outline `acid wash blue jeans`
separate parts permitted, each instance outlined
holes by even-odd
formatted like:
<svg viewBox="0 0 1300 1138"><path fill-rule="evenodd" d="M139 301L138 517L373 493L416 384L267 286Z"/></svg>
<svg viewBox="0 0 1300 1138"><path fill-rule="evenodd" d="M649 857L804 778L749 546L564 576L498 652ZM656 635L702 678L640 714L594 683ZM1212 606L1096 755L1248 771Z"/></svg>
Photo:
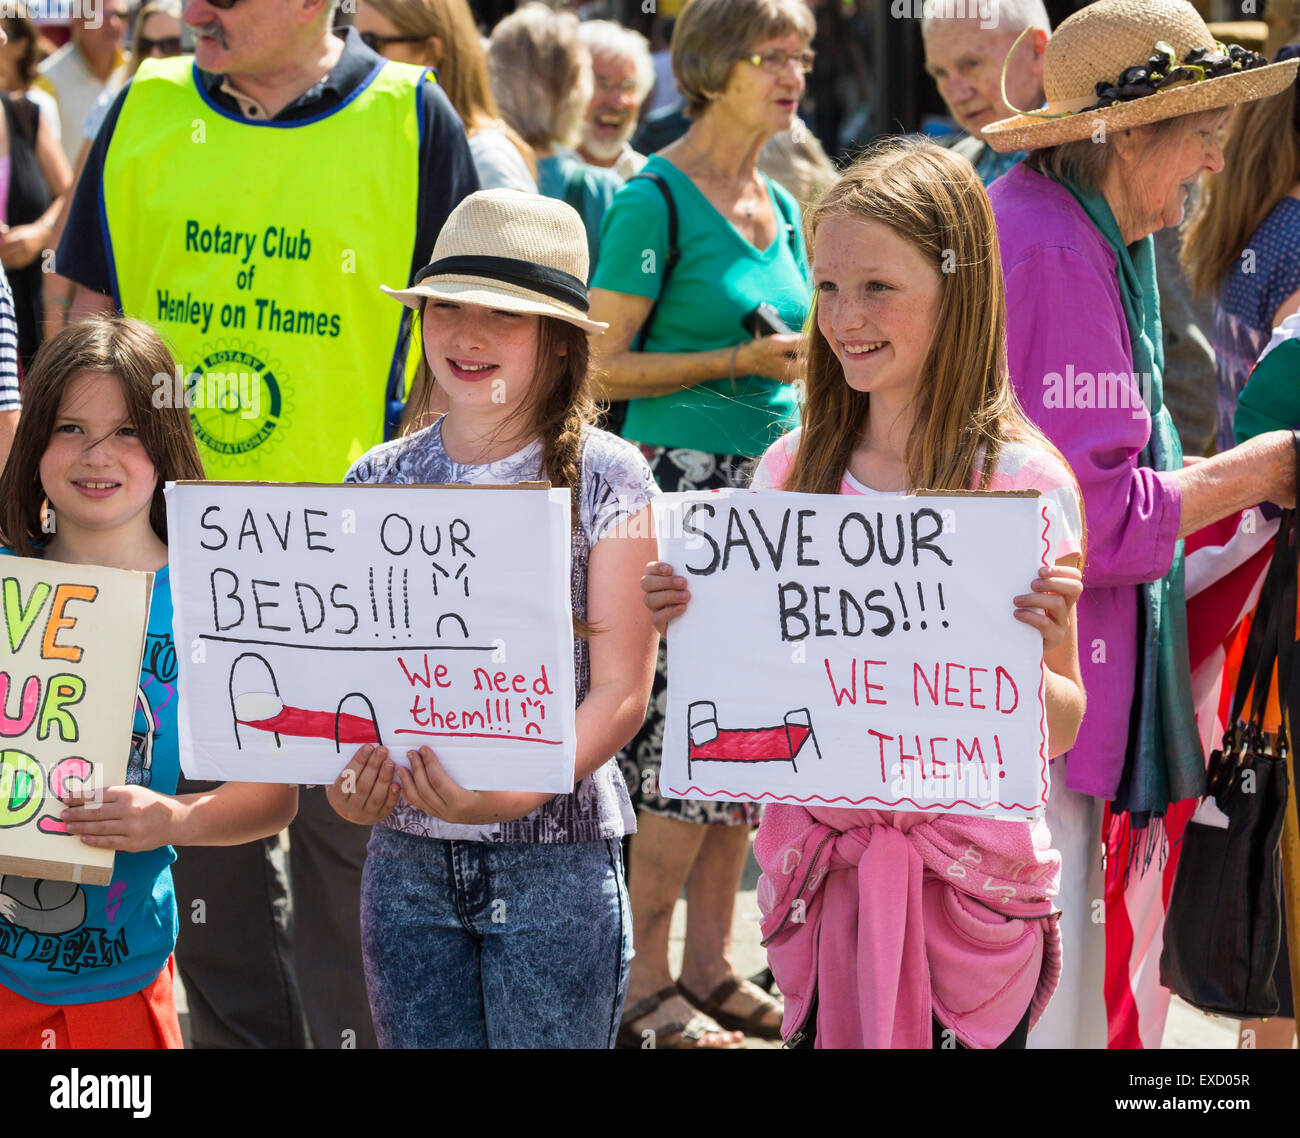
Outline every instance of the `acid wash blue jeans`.
<svg viewBox="0 0 1300 1138"><path fill-rule="evenodd" d="M374 826L362 877L361 926L365 979L379 1046L386 1048L608 1048L613 1046L622 1014L632 950L631 917L618 839L565 844L499 843L436 839Z"/></svg>

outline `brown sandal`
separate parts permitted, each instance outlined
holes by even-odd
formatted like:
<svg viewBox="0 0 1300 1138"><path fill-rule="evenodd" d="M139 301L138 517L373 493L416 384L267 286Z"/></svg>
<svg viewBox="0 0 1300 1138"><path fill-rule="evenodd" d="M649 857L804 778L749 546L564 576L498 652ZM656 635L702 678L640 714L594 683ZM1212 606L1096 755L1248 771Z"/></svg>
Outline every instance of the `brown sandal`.
<svg viewBox="0 0 1300 1138"><path fill-rule="evenodd" d="M707 1015L696 1013L684 1024L676 1020L652 1029L653 1046L659 1049L744 1049L744 1043L714 1045L706 1045L701 1042L707 1035L723 1033L717 1024L711 1022ZM635 1029L635 1025L654 1013L666 1000L674 996L682 995L677 986L670 985L651 995L640 1000L625 1011L616 1042L617 1049L642 1049L644 1041L643 1033ZM673 1040L665 1044L658 1041L665 1038Z"/></svg>
<svg viewBox="0 0 1300 1138"><path fill-rule="evenodd" d="M760 989L761 999L758 1006L747 1016L726 1012L722 1006L740 987L743 982L740 978L732 977L719 985L706 999L702 1000L679 982L677 988L681 995L724 1028L741 1031L748 1035L773 1041L781 1038L780 1025L764 1024L763 1020L774 1010L783 1011L783 1005L774 1000Z"/></svg>

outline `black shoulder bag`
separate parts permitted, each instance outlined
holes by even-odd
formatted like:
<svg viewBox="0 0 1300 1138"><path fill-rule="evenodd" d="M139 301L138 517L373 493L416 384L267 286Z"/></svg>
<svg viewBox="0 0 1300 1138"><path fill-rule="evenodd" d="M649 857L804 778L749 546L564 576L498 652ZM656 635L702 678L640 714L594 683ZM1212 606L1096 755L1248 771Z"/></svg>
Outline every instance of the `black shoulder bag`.
<svg viewBox="0 0 1300 1138"><path fill-rule="evenodd" d="M1294 655L1300 530L1295 511L1283 512L1274 552L1249 634L1222 748L1212 753L1207 788L1230 823L1226 829L1188 822L1165 921L1164 945L1160 961L1161 982L1190 1004L1210 1013L1238 1019L1264 1018L1276 1014L1280 1005L1274 977L1281 935L1281 838L1288 794L1286 751L1290 743L1288 701ZM1264 717L1276 664L1281 722L1276 739L1265 735ZM1242 719L1253 686L1249 716Z"/></svg>

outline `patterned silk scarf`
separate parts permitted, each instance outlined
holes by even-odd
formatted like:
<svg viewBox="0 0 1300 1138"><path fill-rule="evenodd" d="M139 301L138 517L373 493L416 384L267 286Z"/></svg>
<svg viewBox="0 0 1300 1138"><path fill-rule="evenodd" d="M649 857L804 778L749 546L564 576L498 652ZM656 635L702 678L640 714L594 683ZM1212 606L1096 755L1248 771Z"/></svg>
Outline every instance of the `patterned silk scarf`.
<svg viewBox="0 0 1300 1138"><path fill-rule="evenodd" d="M1153 816L1160 820L1171 803L1203 794L1205 783L1204 758L1196 727L1190 680L1184 587L1184 546L1181 538L1176 544L1172 566L1162 578L1140 586L1137 681L1123 775L1110 813L1121 826L1126 815L1132 830L1146 830ZM1151 438L1139 459L1142 465L1161 471L1182 469L1183 459L1179 438L1163 401L1162 371L1164 359L1153 238L1149 235L1128 246L1103 195L1089 193L1069 181L1062 181L1115 253L1120 296L1126 316L1134 370L1152 420ZM1132 842L1135 858L1146 867L1164 830L1158 821L1146 842Z"/></svg>

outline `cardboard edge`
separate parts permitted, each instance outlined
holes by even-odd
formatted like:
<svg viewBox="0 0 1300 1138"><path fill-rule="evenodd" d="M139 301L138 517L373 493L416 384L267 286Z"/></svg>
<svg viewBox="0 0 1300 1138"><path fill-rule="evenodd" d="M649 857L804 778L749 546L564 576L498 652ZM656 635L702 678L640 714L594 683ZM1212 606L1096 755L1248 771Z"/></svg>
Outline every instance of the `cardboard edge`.
<svg viewBox="0 0 1300 1138"><path fill-rule="evenodd" d="M81 845L84 851L110 855L108 865L55 861L0 853L0 873L11 873L17 876L64 881L105 887L112 882L117 851ZM143 618L137 652L134 658L134 673L138 678L147 644L148 626L152 603L152 594L156 573L149 570L125 570L95 565L96 570L141 579L144 588L143 605Z"/></svg>
<svg viewBox="0 0 1300 1138"><path fill-rule="evenodd" d="M470 490L549 490L553 488L549 481L535 481L505 484L403 484L381 483L324 483L302 482L234 481L202 480L179 480L167 483L166 487L197 486L206 488L219 487L281 487L328 489L406 490L427 489Z"/></svg>
<svg viewBox="0 0 1300 1138"><path fill-rule="evenodd" d="M17 856L3 855L0 859L0 872L31 878L64 881L85 885L108 886L113 878L113 866L90 866L77 863L59 862Z"/></svg>
<svg viewBox="0 0 1300 1138"><path fill-rule="evenodd" d="M990 491L965 490L961 491L920 489L913 492L911 496L920 497L997 498L1037 498L1043 496L1040 490L1031 488L1022 490Z"/></svg>

